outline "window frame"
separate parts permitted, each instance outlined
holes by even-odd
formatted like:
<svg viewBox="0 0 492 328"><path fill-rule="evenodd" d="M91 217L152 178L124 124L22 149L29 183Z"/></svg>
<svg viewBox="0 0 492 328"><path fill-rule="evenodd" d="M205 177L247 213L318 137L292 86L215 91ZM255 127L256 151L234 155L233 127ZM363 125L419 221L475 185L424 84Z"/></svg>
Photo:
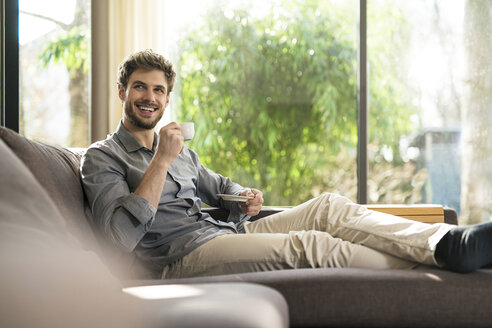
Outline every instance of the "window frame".
<svg viewBox="0 0 492 328"><path fill-rule="evenodd" d="M2 24L1 57L1 112L1 121L2 125L19 133L19 46L18 42L19 24L19 5L18 0L1 0L2 14L1 20Z"/></svg>

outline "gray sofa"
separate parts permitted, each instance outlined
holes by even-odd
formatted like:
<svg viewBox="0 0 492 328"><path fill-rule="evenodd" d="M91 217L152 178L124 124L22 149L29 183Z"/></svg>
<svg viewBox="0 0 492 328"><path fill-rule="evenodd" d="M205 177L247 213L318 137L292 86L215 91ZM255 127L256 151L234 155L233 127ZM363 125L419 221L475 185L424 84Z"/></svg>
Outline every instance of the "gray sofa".
<svg viewBox="0 0 492 328"><path fill-rule="evenodd" d="M120 260L110 260L115 254L99 244L87 221L91 216L86 207L79 176L79 154L64 149L31 142L9 130L0 128L0 319L0 327L206 327L281 328L288 327L288 308L284 298L279 292L269 287L251 283L239 282L176 284L157 286L139 286L129 283L123 284L116 276L120 275L121 266L112 266Z"/></svg>
<svg viewBox="0 0 492 328"><path fill-rule="evenodd" d="M482 270L464 275L427 267L414 270L322 269L308 269L250 273L172 280L156 280L144 275L127 277L121 274L131 260L108 249L91 229L92 216L86 205L80 181L78 168L81 152L46 145L28 140L8 129L0 128L0 157L15 156L13 160L23 164L32 176L27 183L38 186L36 190L28 187L9 197L19 199L18 203L10 201L14 208L35 212L36 220L25 220L22 235L32 226L48 232L49 238L44 233L39 244L44 245L53 242L52 236L69 235L79 246L74 254L61 254L60 259L73 258L78 265L71 269L69 282L57 277L61 284L88 286L76 306L84 308L92 298L101 295L109 299L116 298L119 308L129 308L132 311L116 311L105 302L94 311L95 315L100 312L103 319L110 320L115 314L127 324L146 318L151 324L165 322L170 326L187 327L192 326L273 327L289 325L295 327L485 327L492 326L492 313L488 299L492 292L492 270ZM171 286L176 284L202 288L202 298L161 300L157 302L131 300L128 307L128 297L121 298L121 286L145 286L152 285ZM58 214L53 217L40 210L32 210L37 205L25 199L45 192L43 203L49 203ZM20 166L2 164L2 175L11 179L18 188L21 180L14 168ZM456 211L445 209L445 221L457 224ZM2 205L2 232L11 225ZM91 277L104 277L106 283L95 288ZM210 209L214 216L225 215L222 210ZM21 257L32 252L32 246L20 252ZM64 247L58 240L50 251ZM26 271L33 272L32 263L27 260ZM2 179L2 195L8 190ZM106 278L110 272L120 279ZM10 247L11 252L18 252L17 248ZM261 216L271 213L266 209ZM18 246L20 240L13 240ZM215 296L206 293L217 292ZM15 288L10 294L15 295Z"/></svg>

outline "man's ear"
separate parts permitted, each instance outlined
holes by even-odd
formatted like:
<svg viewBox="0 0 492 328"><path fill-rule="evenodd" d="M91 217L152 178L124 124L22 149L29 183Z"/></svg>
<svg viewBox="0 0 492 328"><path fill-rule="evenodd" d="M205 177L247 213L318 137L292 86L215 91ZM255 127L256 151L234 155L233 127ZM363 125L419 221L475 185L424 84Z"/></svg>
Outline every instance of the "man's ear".
<svg viewBox="0 0 492 328"><path fill-rule="evenodd" d="M118 95L121 101L124 101L126 97L126 89L122 86L124 85L118 84Z"/></svg>
<svg viewBox="0 0 492 328"><path fill-rule="evenodd" d="M166 103L164 107L165 109L167 107L170 101L170 93L168 93L166 97Z"/></svg>

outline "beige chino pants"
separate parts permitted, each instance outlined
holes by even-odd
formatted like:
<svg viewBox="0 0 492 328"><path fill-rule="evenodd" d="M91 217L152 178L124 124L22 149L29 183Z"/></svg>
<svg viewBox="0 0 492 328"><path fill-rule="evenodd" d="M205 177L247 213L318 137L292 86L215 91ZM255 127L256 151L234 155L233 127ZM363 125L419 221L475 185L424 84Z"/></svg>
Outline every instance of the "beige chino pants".
<svg viewBox="0 0 492 328"><path fill-rule="evenodd" d="M231 234L219 236L202 245L180 260L166 267L163 271L162 278L175 278L300 268L333 267L339 268L410 269L422 264L429 265L438 265L434 257L435 247L439 241L453 226L446 224L427 224L369 210L365 206L359 205L340 195L326 193L298 206L259 220L245 223L246 234Z"/></svg>

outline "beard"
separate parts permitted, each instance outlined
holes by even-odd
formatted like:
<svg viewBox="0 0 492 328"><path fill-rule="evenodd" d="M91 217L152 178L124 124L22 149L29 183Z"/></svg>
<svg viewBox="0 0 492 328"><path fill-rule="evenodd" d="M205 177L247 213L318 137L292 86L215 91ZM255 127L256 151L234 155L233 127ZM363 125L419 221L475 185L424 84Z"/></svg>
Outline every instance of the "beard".
<svg viewBox="0 0 492 328"><path fill-rule="evenodd" d="M136 113L133 110L132 105L130 102L126 101L124 104L124 111L126 116L130 122L130 123L136 127L149 130L154 128L163 116L163 112L162 112L152 121L148 122L144 121L138 117Z"/></svg>

